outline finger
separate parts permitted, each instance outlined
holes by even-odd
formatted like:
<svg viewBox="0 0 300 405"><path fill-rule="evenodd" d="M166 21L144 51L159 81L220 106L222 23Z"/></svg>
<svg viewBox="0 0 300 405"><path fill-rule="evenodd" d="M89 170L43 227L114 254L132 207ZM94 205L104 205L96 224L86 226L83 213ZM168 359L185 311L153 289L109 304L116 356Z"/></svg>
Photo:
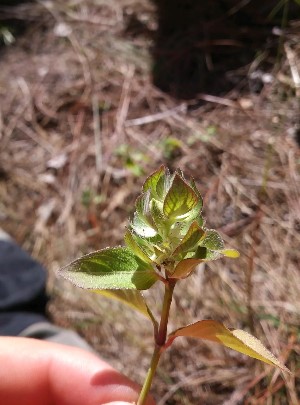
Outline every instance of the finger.
<svg viewBox="0 0 300 405"><path fill-rule="evenodd" d="M0 342L0 402L9 405L19 405L22 397L22 405L46 405L50 404L61 405L100 405L118 401L132 403L137 400L139 387L127 378L119 373L109 365L94 355L77 348L41 341L34 339L23 338L1 337ZM153 401L149 398L149 405L154 405Z"/></svg>

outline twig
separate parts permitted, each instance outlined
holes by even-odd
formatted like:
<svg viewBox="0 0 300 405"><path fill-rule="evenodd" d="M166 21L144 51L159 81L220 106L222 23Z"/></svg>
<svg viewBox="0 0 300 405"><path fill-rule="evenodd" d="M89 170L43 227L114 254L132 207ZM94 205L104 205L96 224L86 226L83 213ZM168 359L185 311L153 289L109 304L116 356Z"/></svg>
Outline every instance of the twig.
<svg viewBox="0 0 300 405"><path fill-rule="evenodd" d="M98 174L100 174L102 170L102 150L101 129L100 119L99 108L99 104L97 96L94 94L92 98L93 120L94 135L95 145L95 154L96 170Z"/></svg>
<svg viewBox="0 0 300 405"><path fill-rule="evenodd" d="M229 99L227 99L211 95L200 93L201 94L197 94L197 99L200 99L209 102L224 105L229 107L236 108L240 109L241 108L239 104L236 102Z"/></svg>
<svg viewBox="0 0 300 405"><path fill-rule="evenodd" d="M125 122L125 126L128 127L133 126L137 126L159 121L174 115L175 113L182 112L186 112L186 104L184 103L174 108L158 113L134 119L128 120Z"/></svg>
<svg viewBox="0 0 300 405"><path fill-rule="evenodd" d="M300 75L298 69L298 65L296 59L295 53L292 50L288 44L284 44L284 48L286 53L288 62L289 62L291 73L295 87L296 91L296 95L299 99L300 95Z"/></svg>
<svg viewBox="0 0 300 405"><path fill-rule="evenodd" d="M114 135L116 134L120 136L122 128L125 122L128 112L130 101L130 88L132 80L134 75L135 69L133 65L130 65L127 69L126 75L124 81L118 110L117 115L117 120Z"/></svg>
<svg viewBox="0 0 300 405"><path fill-rule="evenodd" d="M266 377L267 373L267 372L264 371L257 376L245 386L240 389L235 390L228 400L223 403L223 405L235 405L240 404L243 399L247 394L251 388L255 387L262 379Z"/></svg>
<svg viewBox="0 0 300 405"><path fill-rule="evenodd" d="M245 283L246 301L247 311L248 323L251 333L255 334L255 314L253 308L253 277L255 269L255 260L254 260L257 255L257 248L259 245L259 240L258 233L260 226L261 213L259 209L257 214L254 228L252 232L252 242L250 248L249 260L248 267L246 270L245 279L246 277Z"/></svg>
<svg viewBox="0 0 300 405"><path fill-rule="evenodd" d="M50 144L44 140L39 136L30 128L24 124L22 123L21 123L17 125L17 128L21 131L31 139L37 144L45 150L51 154L55 153L54 152L54 150L51 144Z"/></svg>
<svg viewBox="0 0 300 405"><path fill-rule="evenodd" d="M0 110L0 139L1 141L4 135L4 132L3 128L4 130L3 119L1 109Z"/></svg>
<svg viewBox="0 0 300 405"><path fill-rule="evenodd" d="M89 63L89 61L84 49L80 44L77 38L71 30L71 33L67 35L67 37L77 56L80 63L82 67L82 71L86 86L83 94L83 98L87 97L90 91L92 83L92 78ZM65 23L57 11L50 5L45 2L38 0L38 3L46 9L58 23Z"/></svg>
<svg viewBox="0 0 300 405"><path fill-rule="evenodd" d="M66 190L65 197L64 208L56 222L60 225L64 224L67 220L72 210L75 201L73 194L76 186L76 182L78 169L78 164L77 159L80 148L80 137L82 128L84 121L84 113L85 112L81 111L78 116L77 120L73 128L73 137L74 149L72 150L72 154L70 158L70 169L68 181L68 189Z"/></svg>

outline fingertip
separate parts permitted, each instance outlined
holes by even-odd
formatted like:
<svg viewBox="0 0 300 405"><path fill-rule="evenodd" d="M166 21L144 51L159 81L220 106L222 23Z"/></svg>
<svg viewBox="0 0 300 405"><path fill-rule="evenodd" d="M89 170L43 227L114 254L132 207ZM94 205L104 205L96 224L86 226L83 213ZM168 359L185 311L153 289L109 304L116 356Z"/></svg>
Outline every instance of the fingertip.
<svg viewBox="0 0 300 405"><path fill-rule="evenodd" d="M119 401L115 402L110 402L102 405L134 405L137 403L133 402L132 403L126 402L122 402Z"/></svg>
<svg viewBox="0 0 300 405"><path fill-rule="evenodd" d="M103 404L101 405L135 405L138 403L136 402L131 402L117 401L113 401L115 402L111 402ZM155 400L154 402L153 398L150 398L150 400L148 400L146 405L155 405Z"/></svg>
<svg viewBox="0 0 300 405"><path fill-rule="evenodd" d="M78 349L47 342L42 342L34 339L22 338L0 338L0 358L7 365L6 369L0 369L0 404L2 404L2 399L6 398L6 404L19 404L19 395L22 391L24 404L34 403L36 405L41 405L49 402L49 394L53 403L60 403L76 405L88 404L125 405L135 405L140 387L115 370L111 366L92 354ZM149 396L147 405L155 405L155 401Z"/></svg>

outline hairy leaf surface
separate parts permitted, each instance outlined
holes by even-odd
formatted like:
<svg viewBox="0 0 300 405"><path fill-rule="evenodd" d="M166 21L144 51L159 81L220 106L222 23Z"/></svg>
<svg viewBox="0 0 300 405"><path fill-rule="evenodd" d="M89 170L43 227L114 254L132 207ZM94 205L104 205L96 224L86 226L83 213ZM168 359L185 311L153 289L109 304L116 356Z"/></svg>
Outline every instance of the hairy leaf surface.
<svg viewBox="0 0 300 405"><path fill-rule="evenodd" d="M198 202L198 198L196 194L192 188L177 174L175 174L172 184L165 198L163 207L164 213L168 218L174 219L182 217L183 218L187 216L192 209L196 206Z"/></svg>
<svg viewBox="0 0 300 405"><path fill-rule="evenodd" d="M181 336L198 338L215 342L239 352L262 361L268 364L276 366L280 368L284 371L289 371L259 340L243 330L233 330L231 331L219 322L211 320L203 320L176 330L169 335L169 339L165 346L169 346L175 338Z"/></svg>
<svg viewBox="0 0 300 405"><path fill-rule="evenodd" d="M114 289L116 290L93 290L98 294L100 294L109 298L115 299L132 308L138 311L150 319L152 318L149 315L147 306L141 293L137 290L120 290Z"/></svg>
<svg viewBox="0 0 300 405"><path fill-rule="evenodd" d="M163 212L163 203L154 199L151 202L150 209L151 215L156 227L158 231L163 236L167 227L167 220L164 215Z"/></svg>
<svg viewBox="0 0 300 405"><path fill-rule="evenodd" d="M147 238L153 238L157 236L157 232L155 228L143 220L136 212L134 216L131 226L135 233L136 233L142 237Z"/></svg>
<svg viewBox="0 0 300 405"><path fill-rule="evenodd" d="M88 254L74 261L65 267L60 271L61 275L79 287L86 289L133 289L144 290L148 289L156 282L158 278L151 265L143 261L138 257L127 247L118 247L114 248L108 248Z"/></svg>
<svg viewBox="0 0 300 405"><path fill-rule="evenodd" d="M165 187L167 172L166 167L162 165L162 166L148 177L145 182L143 186L143 191L146 192L149 190L152 196L157 199L161 200L163 198L165 191Z"/></svg>
<svg viewBox="0 0 300 405"><path fill-rule="evenodd" d="M124 240L128 248L138 257L145 262L150 263L152 262L150 258L148 257L146 253L140 245L138 244L136 239L129 229L126 233L125 232Z"/></svg>
<svg viewBox="0 0 300 405"><path fill-rule="evenodd" d="M186 253L187 252L196 246L200 239L203 235L204 234L204 230L200 228L198 224L194 221L190 226L190 227L186 234L179 245L175 250L172 255L178 255L182 253Z"/></svg>
<svg viewBox="0 0 300 405"><path fill-rule="evenodd" d="M201 240L200 245L205 247L210 250L215 251L219 251L224 249L224 243L221 237L218 232L212 229L209 229L205 231L205 233L204 238Z"/></svg>

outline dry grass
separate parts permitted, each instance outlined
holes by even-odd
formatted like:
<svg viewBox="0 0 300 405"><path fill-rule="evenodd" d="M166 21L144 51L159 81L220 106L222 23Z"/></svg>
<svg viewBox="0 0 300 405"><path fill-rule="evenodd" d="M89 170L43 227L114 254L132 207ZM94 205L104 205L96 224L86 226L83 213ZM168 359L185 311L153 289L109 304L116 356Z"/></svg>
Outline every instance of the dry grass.
<svg viewBox="0 0 300 405"><path fill-rule="evenodd" d="M205 200L205 213L209 226L219 229L229 246L240 250L241 258L236 261L226 260L201 269L177 289L172 325L176 326L202 318L213 318L235 328L251 329L295 374L291 377L282 377L278 371L216 346L195 341L178 340L165 355L153 388L159 404L297 405L300 395L299 377L300 295L299 271L300 155L294 136L299 127L299 68L300 64L299 21L290 27L285 38L284 55L279 69L270 71L271 82L264 85L260 93L233 90L225 97L213 98L203 93L190 102L181 102L162 93L152 85L150 71L151 38L146 33L156 29L153 5L144 0L98 1L70 0L66 2L48 1L20 7L13 11L18 18L32 20L26 34L10 47L1 49L0 68L0 225L49 269L49 288L53 297L49 309L55 322L75 328L87 338L101 354L122 371L141 383L148 365L151 348L151 328L146 321L114 302L75 290L55 277L58 268L84 252L122 243L122 236L136 196L145 176L163 162L172 168L179 167L188 175L194 176ZM240 83L253 85L253 72L260 72L261 60L255 59L251 66L228 74L240 76ZM126 29L130 16L138 16L145 29L139 36ZM148 298L155 304L158 292Z"/></svg>

